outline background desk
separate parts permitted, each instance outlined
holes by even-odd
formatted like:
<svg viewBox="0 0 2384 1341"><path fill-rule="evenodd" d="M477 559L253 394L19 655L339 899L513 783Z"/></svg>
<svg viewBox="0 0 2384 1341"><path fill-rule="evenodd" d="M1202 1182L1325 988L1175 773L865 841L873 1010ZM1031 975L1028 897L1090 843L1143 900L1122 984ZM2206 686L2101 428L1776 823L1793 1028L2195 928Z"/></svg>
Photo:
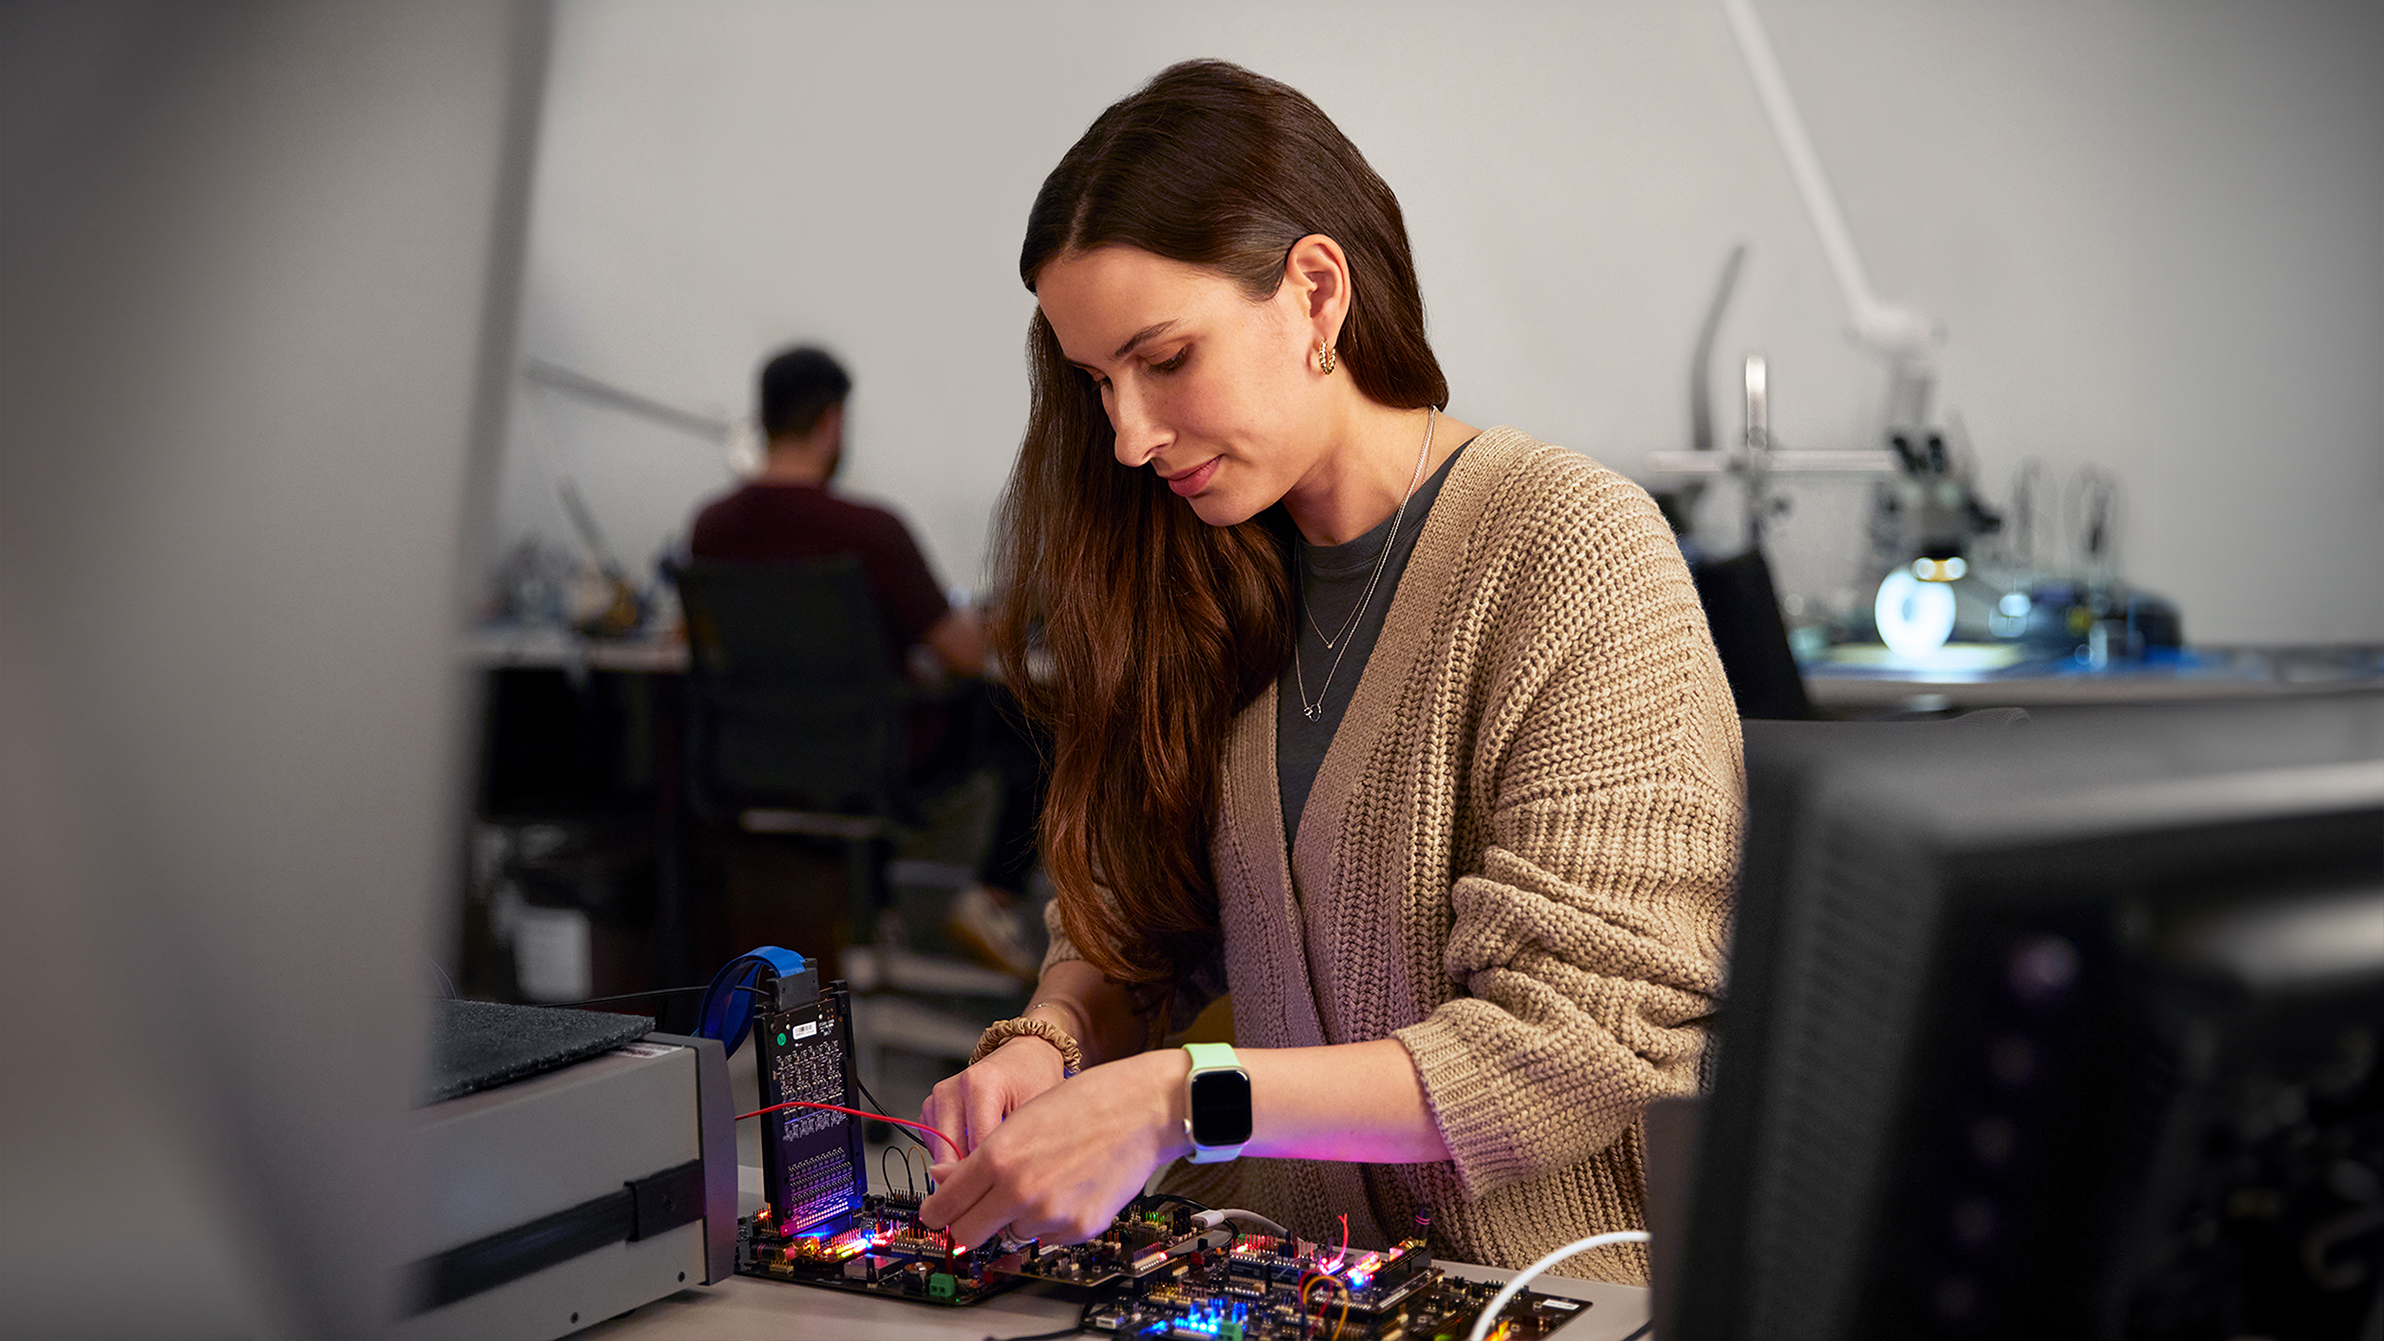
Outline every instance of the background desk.
<svg viewBox="0 0 2384 1341"><path fill-rule="evenodd" d="M1834 716L1858 716L1912 709L2037 708L2230 700L2350 692L2384 692L2384 646L2195 648L2171 662L2140 665L2117 664L2098 670L2066 667L2024 666L1985 671L1892 669L1814 663L1802 667L1809 697L1817 709Z"/></svg>
<svg viewBox="0 0 2384 1341"><path fill-rule="evenodd" d="M764 1341L979 1341L1053 1331L1076 1323L1081 1304L1058 1296L1059 1287L1030 1282L982 1304L962 1309L946 1309L740 1276L716 1286L680 1292L575 1334L580 1337L644 1341L681 1341L733 1337ZM1589 1301L1590 1307L1555 1335L1562 1341L1626 1341L1643 1330L1648 1322L1648 1290L1544 1275L1533 1287L1545 1293ZM1450 1273L1480 1280L1506 1280L1514 1273L1492 1269L1441 1263Z"/></svg>
<svg viewBox="0 0 2384 1341"><path fill-rule="evenodd" d="M2009 706L2034 707L2196 701L2384 690L2384 645L2194 647L2172 662L2143 665L2116 664L2101 670L2031 666L1986 671L1856 668L1817 662L1802 667L1809 695L1818 708L1841 713L1900 710L1919 698L1949 708ZM688 661L684 641L665 633L618 640L589 639L556 627L489 626L473 631L466 640L466 661L484 670L515 668L672 675L683 672Z"/></svg>
<svg viewBox="0 0 2384 1341"><path fill-rule="evenodd" d="M675 637L592 640L562 628L498 625L473 629L462 641L459 658L477 680L479 715L468 850L475 856L459 901L458 982L465 994L502 1000L521 999L515 962L492 923L498 886L511 882L544 907L579 905L591 913L592 974L585 991L549 988L567 996L604 995L700 981L694 858L679 799L681 678L686 649ZM563 849L531 861L538 884L518 869L540 835L569 835ZM690 1004L668 998L656 1004L667 1028L691 1028Z"/></svg>
<svg viewBox="0 0 2384 1341"><path fill-rule="evenodd" d="M465 637L464 656L466 663L482 670L521 669L596 670L633 673L676 674L687 669L687 652L684 640L671 633L650 633L622 639L587 638L567 629L551 626L489 625L474 629Z"/></svg>
<svg viewBox="0 0 2384 1341"><path fill-rule="evenodd" d="M677 675L688 668L686 641L674 631L648 632L617 639L590 638L557 626L498 625L477 626L464 637L463 658L467 665L481 670L540 669ZM1049 679L1053 666L1049 652L1037 646L1028 653L1029 670L1038 680ZM1002 677L999 662L989 658L985 674L997 683Z"/></svg>

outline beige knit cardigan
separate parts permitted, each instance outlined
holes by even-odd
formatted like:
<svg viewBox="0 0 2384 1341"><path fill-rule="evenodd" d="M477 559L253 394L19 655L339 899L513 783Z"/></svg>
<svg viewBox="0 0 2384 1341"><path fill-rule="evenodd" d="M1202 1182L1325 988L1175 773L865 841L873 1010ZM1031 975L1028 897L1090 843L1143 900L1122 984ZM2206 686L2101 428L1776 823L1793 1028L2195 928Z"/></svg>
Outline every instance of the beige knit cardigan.
<svg viewBox="0 0 2384 1341"><path fill-rule="evenodd" d="M1212 1206L1260 1210L1313 1240L1336 1242L1345 1211L1352 1244L1379 1248L1411 1235L1418 1206L1429 1204L1436 1253L1513 1269L1588 1233L1642 1226L1641 1112L1652 1099L1694 1089L1706 1017L1720 985L1743 794L1738 721L1695 593L1668 526L1641 488L1578 454L1496 427L1466 447L1432 508L1287 853L1277 784L1274 689L1237 717L1222 772L1220 821L1213 848L1223 934L1221 987L1231 991L1237 1045L1262 1049L1399 1039L1409 1050L1452 1159L1432 1164L1376 1165L1258 1158L1170 1169L1163 1184ZM1645 1280L1645 1251L1630 1244L1575 1257L1560 1272L1630 1282ZM1078 957L1053 919L1052 962Z"/></svg>

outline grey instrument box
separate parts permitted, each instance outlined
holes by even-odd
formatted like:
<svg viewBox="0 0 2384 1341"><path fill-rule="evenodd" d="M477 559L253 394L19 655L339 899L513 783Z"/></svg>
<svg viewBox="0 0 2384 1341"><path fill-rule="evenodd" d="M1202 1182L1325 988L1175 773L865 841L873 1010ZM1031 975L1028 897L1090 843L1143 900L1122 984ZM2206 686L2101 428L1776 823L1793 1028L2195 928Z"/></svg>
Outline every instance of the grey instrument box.
<svg viewBox="0 0 2384 1341"><path fill-rule="evenodd" d="M723 1049L716 1040L653 1034L569 1066L416 1110L422 1182L401 1336L411 1340L537 1341L557 1337L693 1285L723 1280L733 1272L737 1180L732 1105Z"/></svg>

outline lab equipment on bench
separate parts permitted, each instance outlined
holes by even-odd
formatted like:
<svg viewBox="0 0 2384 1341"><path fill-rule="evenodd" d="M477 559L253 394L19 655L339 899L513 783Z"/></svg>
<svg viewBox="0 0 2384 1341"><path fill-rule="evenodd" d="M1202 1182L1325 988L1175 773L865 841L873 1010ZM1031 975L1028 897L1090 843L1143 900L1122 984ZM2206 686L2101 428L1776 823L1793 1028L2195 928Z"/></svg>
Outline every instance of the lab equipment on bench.
<svg viewBox="0 0 2384 1341"><path fill-rule="evenodd" d="M1883 643L1888 669L1997 669L2023 662L2069 661L2092 668L2142 659L2181 645L2181 624L2174 605L2121 583L2110 543L2116 489L2108 476L2092 470L2080 478L2080 561L2072 568L2005 562L1981 543L2002 525L1975 485L1968 451L1949 450L1948 430L1934 423L1931 402L1945 327L1916 309L1884 300L1874 288L1752 0L1718 0L1838 290L1855 344L1887 365L1889 386L1882 420L1887 451L1777 451L1759 417L1768 398L1765 369L1756 357L1748 360L1749 430L1736 452L1715 452L1703 387L1716 331L1745 254L1734 248L1700 333L1692 367L1692 451L1649 453L1650 472L1687 479L1666 509L1681 532L1709 476L1736 475L1744 487L1747 551L1760 550L1765 522L1786 507L1773 493L1771 477L1784 471L1874 475L1869 559L1860 586L1872 599L1836 613L1829 640L1855 644ZM1950 643L1981 644L1953 661L1939 654ZM1868 648L1847 648L1859 662Z"/></svg>

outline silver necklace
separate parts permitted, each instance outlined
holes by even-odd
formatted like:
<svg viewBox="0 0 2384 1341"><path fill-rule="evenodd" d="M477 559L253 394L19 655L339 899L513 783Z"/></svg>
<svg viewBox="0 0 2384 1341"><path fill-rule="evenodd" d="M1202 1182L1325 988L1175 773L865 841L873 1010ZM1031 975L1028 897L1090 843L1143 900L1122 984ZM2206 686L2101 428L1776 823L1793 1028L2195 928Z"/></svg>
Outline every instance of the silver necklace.
<svg viewBox="0 0 2384 1341"><path fill-rule="evenodd" d="M1387 564L1408 505L1420 483L1436 425L1437 407L1429 407L1426 431L1408 491L1402 498L1366 586L1357 604L1335 638L1325 639L1319 627L1318 636L1335 655L1314 700L1310 700L1305 684L1301 649L1304 639L1295 644L1295 674L1303 715L1311 722L1320 720L1324 710L1325 696L1347 650L1346 640L1369 604ZM1312 614L1307 616L1309 626L1315 627ZM1304 612L1306 605L1303 592L1300 597Z"/></svg>
<svg viewBox="0 0 2384 1341"><path fill-rule="evenodd" d="M1355 606L1335 634L1327 635L1314 620L1312 611L1303 598L1301 605L1309 627L1328 651L1335 650L1340 640L1348 635L1356 621L1358 610ZM1304 583L1304 559L1295 564L1295 576L1300 577ZM1385 544L1386 550L1390 540L1386 537Z"/></svg>
<svg viewBox="0 0 2384 1341"><path fill-rule="evenodd" d="M1328 636L1314 620L1312 611L1303 599L1300 604L1308 626L1328 650L1334 650L1341 639L1347 636L1356 622L1358 609L1354 608L1335 633ZM1295 563L1295 576L1304 579L1304 559L1297 559ZM1387 534L1383 544L1386 553L1393 537Z"/></svg>

